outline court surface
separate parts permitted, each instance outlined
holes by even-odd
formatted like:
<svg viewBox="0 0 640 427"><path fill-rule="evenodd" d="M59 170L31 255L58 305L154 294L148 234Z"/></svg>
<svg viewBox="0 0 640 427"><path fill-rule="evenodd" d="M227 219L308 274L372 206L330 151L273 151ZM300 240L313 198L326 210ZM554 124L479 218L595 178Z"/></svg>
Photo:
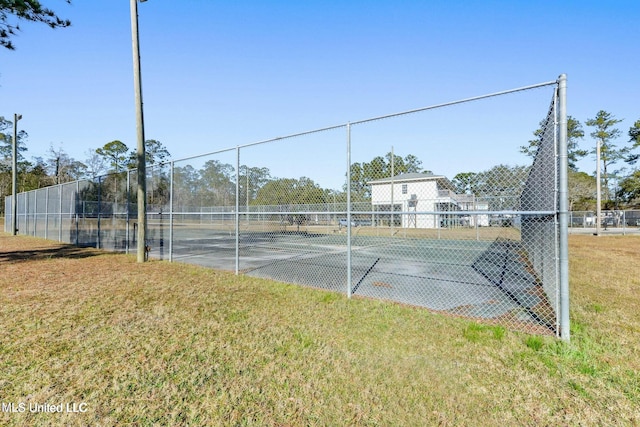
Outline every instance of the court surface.
<svg viewBox="0 0 640 427"><path fill-rule="evenodd" d="M522 255L523 251L519 242L509 241L444 240L370 236L354 236L351 242L352 255L351 260L352 295L387 300L473 318L495 319L507 317L517 322L531 323L553 330L553 322L547 312L552 310L537 279ZM245 275L347 293L348 277L347 237L342 235L289 231L285 232L242 232L239 238L239 271ZM176 226L173 236L173 260L234 272L236 265L235 233L231 231L181 229ZM150 256L168 259L168 246L159 247L157 237Z"/></svg>

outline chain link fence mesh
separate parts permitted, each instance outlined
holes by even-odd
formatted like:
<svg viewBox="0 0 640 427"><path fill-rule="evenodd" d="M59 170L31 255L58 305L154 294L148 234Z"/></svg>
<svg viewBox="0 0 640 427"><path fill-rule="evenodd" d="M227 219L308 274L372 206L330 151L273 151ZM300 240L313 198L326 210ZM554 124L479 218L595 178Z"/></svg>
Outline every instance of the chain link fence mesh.
<svg viewBox="0 0 640 427"><path fill-rule="evenodd" d="M502 102L514 94L482 97L299 134L147 167L147 242L153 258L192 263L248 275L345 293L350 296L383 299L541 334L559 334L558 207L559 168L557 95L555 81L535 87L554 87L553 99L534 142L536 152L529 166L511 166L499 162L504 150L517 150L522 141L507 140L501 133L520 100ZM137 246L136 170L132 170L18 194L18 232L78 245L134 253ZM445 156L457 158L462 172L452 176L436 170ZM492 139L456 146L456 141L472 138L475 127L493 129ZM474 121L453 129L443 117L460 114ZM568 224L588 227L590 213L572 215ZM535 126L541 116L539 109L528 122ZM526 139L532 130L528 128L522 132ZM10 196L4 203L10 213Z"/></svg>

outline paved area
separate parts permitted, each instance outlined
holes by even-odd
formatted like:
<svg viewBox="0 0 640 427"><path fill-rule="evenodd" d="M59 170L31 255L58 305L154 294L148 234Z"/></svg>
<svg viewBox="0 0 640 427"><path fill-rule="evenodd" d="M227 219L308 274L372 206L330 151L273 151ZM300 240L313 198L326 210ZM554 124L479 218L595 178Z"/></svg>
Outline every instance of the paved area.
<svg viewBox="0 0 640 427"><path fill-rule="evenodd" d="M364 236L356 236L352 241L351 274L353 295L387 300L470 317L485 318L509 317L517 321L528 322L553 328L548 311L552 311L537 279L521 256L522 249L517 242L460 241ZM345 235L312 234L303 232L273 233L241 233L239 267L240 272L246 275L347 293L347 242ZM185 230L174 232L173 260L224 270L235 271L235 233ZM163 245L162 254L155 244L151 256L168 258L168 247Z"/></svg>

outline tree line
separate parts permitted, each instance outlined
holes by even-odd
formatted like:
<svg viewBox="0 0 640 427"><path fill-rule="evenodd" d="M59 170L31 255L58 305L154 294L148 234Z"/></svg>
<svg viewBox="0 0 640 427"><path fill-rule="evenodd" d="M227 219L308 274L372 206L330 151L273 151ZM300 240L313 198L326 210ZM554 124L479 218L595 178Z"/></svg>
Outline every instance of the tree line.
<svg viewBox="0 0 640 427"><path fill-rule="evenodd" d="M25 191L82 179L93 181L102 176L100 193L103 200L123 201L124 172L136 166L135 151L129 149L122 141L114 140L97 149L88 151L86 160L78 161L70 156L60 147L51 146L45 157L35 157L30 161L25 159L27 133L23 129L18 135L18 191ZM622 133L616 126L623 121L602 110L593 118L585 121L586 126L592 128L591 139L601 147L603 208L607 209L640 208L640 171L634 167L640 157L640 119L629 128L627 144L618 144ZM241 165L237 175L240 204L285 206L297 204L346 203L346 185L339 190L324 188L309 177L274 177L267 167ZM236 184L235 166L215 160L208 160L199 170L190 165L175 168L173 173L174 187L174 206L187 210L197 207L231 206L235 204ZM517 198L524 187L530 167L499 164L485 171L470 171L457 173L451 181L457 193L506 200ZM411 153L403 157L390 152L383 156L376 156L370 162L355 162L350 166L351 194L353 202L371 202L371 181L390 177L408 173L432 174L422 166L422 161ZM594 174L579 170L578 162L590 154L595 156L595 147L584 149L584 126L576 119L568 116L569 201L571 210L595 210L596 184ZM169 197L169 166L160 166L169 159L170 153L160 141L151 139L144 142L150 175L148 194L150 205L167 205ZM0 116L0 195L11 194L11 174L12 122ZM546 130L541 121L541 127L533 132L533 138L520 148L520 152L534 158ZM494 205L495 210L505 206Z"/></svg>
<svg viewBox="0 0 640 427"><path fill-rule="evenodd" d="M87 150L85 161L80 161L67 154L61 146L56 147L52 144L44 157L36 156L30 160L26 158L28 134L24 129L17 133L17 192L23 192L45 187L84 179L93 180L100 176L124 171L136 167L136 152L128 148L122 141L116 140L106 143L103 147ZM0 196L3 200L0 204L0 214L4 212L4 197L12 193L12 175L13 123L0 115ZM145 142L146 158L147 164L152 166L162 162L169 158L170 154L166 148L160 141L150 139Z"/></svg>
<svg viewBox="0 0 640 427"><path fill-rule="evenodd" d="M572 116L568 116L567 126L569 179L569 201L571 210L594 210L596 202L596 177L595 166L593 171L580 171L576 163L590 154L596 160L597 145L600 145L602 208L607 209L640 208L640 172L636 165L640 155L640 120L636 120L629 128L626 134L626 141L620 141L624 132L617 127L623 120L604 110L599 110L593 118L588 119L583 123L592 130L589 134L592 140L588 149L584 148L585 133L582 124ZM540 128L534 132L535 138L526 145L519 148L521 152L533 157L542 135L543 130Z"/></svg>

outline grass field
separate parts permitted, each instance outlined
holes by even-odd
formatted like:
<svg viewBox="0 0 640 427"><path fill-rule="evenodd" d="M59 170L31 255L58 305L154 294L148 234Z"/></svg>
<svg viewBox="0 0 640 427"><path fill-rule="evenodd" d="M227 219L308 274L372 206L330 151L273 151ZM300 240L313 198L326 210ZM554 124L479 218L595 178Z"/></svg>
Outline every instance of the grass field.
<svg viewBox="0 0 640 427"><path fill-rule="evenodd" d="M309 426L383 426L640 425L640 237L570 236L570 249L572 341L568 344L549 337L533 336L380 301L347 298L338 294L162 261L137 264L134 257L66 246L48 241L0 233L0 368L1 425L140 426L154 425ZM86 412L29 412L44 404L81 409Z"/></svg>

